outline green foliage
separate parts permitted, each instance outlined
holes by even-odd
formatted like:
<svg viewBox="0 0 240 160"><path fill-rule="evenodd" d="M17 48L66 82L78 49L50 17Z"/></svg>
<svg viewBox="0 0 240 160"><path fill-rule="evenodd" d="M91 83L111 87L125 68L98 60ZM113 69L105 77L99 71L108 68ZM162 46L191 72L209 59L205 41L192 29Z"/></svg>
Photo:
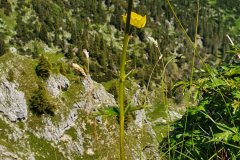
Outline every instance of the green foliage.
<svg viewBox="0 0 240 160"><path fill-rule="evenodd" d="M7 51L7 48L5 43L3 39L0 39L0 56L4 55Z"/></svg>
<svg viewBox="0 0 240 160"><path fill-rule="evenodd" d="M73 59L74 57L74 53L70 51L68 52L67 52L63 55L68 59Z"/></svg>
<svg viewBox="0 0 240 160"><path fill-rule="evenodd" d="M37 65L35 70L37 75L43 79L43 80L47 80L45 79L49 78L51 71L52 67L50 62L48 60L44 55L41 55L40 59L39 57L39 61L38 65Z"/></svg>
<svg viewBox="0 0 240 160"><path fill-rule="evenodd" d="M168 148L171 148L169 152L173 159L207 159L211 157L218 159L240 159L240 126L239 128L240 120L240 69L239 64L227 64L215 69L210 69L208 66L201 74L202 76L194 82L193 86L195 90L195 99L200 99L199 105L188 109L184 117L173 125L174 129L171 134L170 143L163 147L162 151L166 152ZM182 86L187 90L189 83L185 82L180 82L175 85L177 86ZM163 141L162 146L167 142Z"/></svg>
<svg viewBox="0 0 240 160"><path fill-rule="evenodd" d="M119 48L122 37L120 34L124 26L121 19L121 15L126 12L126 2L121 2L114 0L97 1L95 0L76 0L72 1L50 0L38 0L34 1L17 1L16 30L17 33L14 39L19 47L23 47L23 45L31 40L41 40L49 46L57 46L65 53L66 57L70 59L75 58L66 46L77 46L78 50L76 54L78 63L85 65L84 59L81 53L83 49L87 49L91 53L90 68L92 77L100 82L111 80L117 74L114 70L119 59L120 48ZM166 54L163 59L169 55L167 53L176 54L179 58L175 66L178 66L176 73L182 73L177 76L170 77L169 83L174 79L184 76L188 73L188 66L191 57L192 49L186 43L186 39L181 37L182 33L173 19L169 7L165 1L154 0L150 3L144 0L139 2L133 9L142 15L146 14L148 19L146 29L137 30L132 32L133 38L129 40L131 45L130 57L132 61L128 63L127 70L134 67L138 73L135 75L147 75L143 78L149 79L147 76L149 71L147 68L152 68L159 56L158 52L154 46L147 43L147 36L151 36L159 42L161 52ZM200 37L199 42L203 42L202 54L210 53L207 57L211 57L211 63L215 63L216 58L225 57L224 53L229 47L225 34L229 32L223 21L225 19L231 19L233 11L229 17L221 12L220 8L224 8L222 1L217 1L215 5L210 5L207 0L201 1L201 8L199 22L199 33ZM195 32L195 26L191 24L195 21L195 16L192 12L196 9L195 1L186 0L184 1L172 0L176 7L176 11L192 39ZM159 70L161 70L161 66L157 65L154 76L159 77ZM232 24L239 24L235 15ZM167 75L172 75L171 69L167 69ZM234 2L228 2L228 10ZM37 52L33 52L33 57L37 57ZM238 31L239 27L235 27L234 32ZM142 85L146 84L145 81L141 81ZM199 68L202 63L197 63ZM66 37L66 33L72 36ZM141 47L135 48L136 44ZM177 48L175 43L180 45ZM33 13L29 17L28 13ZM112 29L113 25L116 29ZM113 45L110 41L114 41Z"/></svg>
<svg viewBox="0 0 240 160"><path fill-rule="evenodd" d="M120 3L119 2L115 2L115 8L110 20L110 24L114 26L116 29L121 30L123 28L123 24L121 22L121 16L123 13L123 9Z"/></svg>
<svg viewBox="0 0 240 160"><path fill-rule="evenodd" d="M60 63L59 70L59 71L62 75L66 75L67 73L67 71L64 65L62 64L64 63Z"/></svg>
<svg viewBox="0 0 240 160"><path fill-rule="evenodd" d="M38 90L35 91L32 96L30 100L29 99L30 108L32 111L34 113L38 115L46 114L53 115L54 115L55 106L54 104L50 102L49 96L46 90L44 85L42 84L43 83L39 84Z"/></svg>
<svg viewBox="0 0 240 160"><path fill-rule="evenodd" d="M32 57L33 59L38 58L39 58L39 57L41 53L42 49L39 47L37 42L34 42L33 46L33 50Z"/></svg>
<svg viewBox="0 0 240 160"><path fill-rule="evenodd" d="M4 10L4 15L5 13L8 17L12 11L11 4L7 1L9 0L1 0L0 3L0 8L3 8Z"/></svg>

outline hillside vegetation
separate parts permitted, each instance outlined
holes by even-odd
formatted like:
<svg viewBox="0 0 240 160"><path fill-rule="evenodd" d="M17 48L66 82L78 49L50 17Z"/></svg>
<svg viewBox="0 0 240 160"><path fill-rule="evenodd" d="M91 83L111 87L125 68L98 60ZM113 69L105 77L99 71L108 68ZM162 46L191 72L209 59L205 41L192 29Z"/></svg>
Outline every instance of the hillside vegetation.
<svg viewBox="0 0 240 160"><path fill-rule="evenodd" d="M123 41L126 27L121 16L127 12L129 1L125 0L35 0L0 0L0 130L2 134L0 141L0 158L23 159L118 159L120 154L119 147L120 110L118 106L120 91L118 87L121 83L120 70L120 58L124 46ZM130 27L127 51L126 70L127 75L124 83L125 87L124 106L125 147L127 159L240 159L240 66L240 0L133 0L133 11L141 15L146 15L147 19L146 26L142 28Z"/></svg>

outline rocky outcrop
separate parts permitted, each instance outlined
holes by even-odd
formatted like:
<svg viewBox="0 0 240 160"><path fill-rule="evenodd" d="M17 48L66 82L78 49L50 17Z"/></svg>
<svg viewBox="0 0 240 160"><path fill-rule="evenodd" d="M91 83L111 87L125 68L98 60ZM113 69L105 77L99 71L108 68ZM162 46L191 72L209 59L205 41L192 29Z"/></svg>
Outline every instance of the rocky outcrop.
<svg viewBox="0 0 240 160"><path fill-rule="evenodd" d="M85 111L89 113L101 107L116 106L117 106L116 102L113 95L107 92L106 91L104 87L100 84L97 83L92 80L90 76L86 76L82 83L83 83L85 90L85 94L83 100L74 104L74 107L77 108L81 108L85 110Z"/></svg>
<svg viewBox="0 0 240 160"><path fill-rule="evenodd" d="M19 119L26 119L27 117L27 106L25 98L23 92L17 90L17 84L15 83L9 82L8 80L4 79L0 83L0 112L1 112L6 116L7 116L10 121L16 121Z"/></svg>
<svg viewBox="0 0 240 160"><path fill-rule="evenodd" d="M60 94L62 90L67 90L67 89L69 86L69 80L64 76L60 74L58 75L51 75L47 81L46 84L47 82L47 89L50 93L52 96L56 97Z"/></svg>
<svg viewBox="0 0 240 160"><path fill-rule="evenodd" d="M51 140L56 142L57 141L64 135L64 132L73 126L78 117L78 111L79 109L83 109L83 111L88 112L92 111L100 107L105 106L111 106L116 105L116 103L114 97L106 91L102 85L95 82L89 77L91 76L87 76L82 82L85 88L86 92L83 96L83 97L79 102L74 104L72 108L69 112L68 116L66 116L66 118L62 117L60 121L57 123L53 123L49 117L44 117L43 122L45 126L42 131L35 133L38 137L42 137L50 141Z"/></svg>
<svg viewBox="0 0 240 160"><path fill-rule="evenodd" d="M74 125L74 123L76 120L78 116L77 115L77 110L76 108L72 110L71 111L67 118L62 118L61 121L56 124L53 123L49 117L44 117L43 122L45 124L45 128L43 130L42 134L39 135L39 137L42 137L46 139L46 140L53 141L58 141L62 136L66 130L67 130Z"/></svg>

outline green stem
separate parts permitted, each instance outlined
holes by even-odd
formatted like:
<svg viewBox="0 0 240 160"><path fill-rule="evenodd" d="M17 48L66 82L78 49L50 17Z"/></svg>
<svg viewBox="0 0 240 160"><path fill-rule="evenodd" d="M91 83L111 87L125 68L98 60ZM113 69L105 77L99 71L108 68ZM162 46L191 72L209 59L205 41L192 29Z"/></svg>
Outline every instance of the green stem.
<svg viewBox="0 0 240 160"><path fill-rule="evenodd" d="M195 60L197 48L197 36L198 30L199 16L199 11L200 7L199 4L199 0L197 2L197 11L196 22L195 31L194 46L194 53L192 61L192 67L190 79L190 88L192 85L193 77L195 66Z"/></svg>
<svg viewBox="0 0 240 160"><path fill-rule="evenodd" d="M127 48L129 39L129 35L127 34L125 34L124 39L123 52L121 56L121 62L120 67L121 67L120 71L119 84L119 98L120 116L120 149L120 159L123 160L125 159L124 146L124 118L125 120L124 113L125 109L124 104L124 98L125 78L126 74L125 73L126 53Z"/></svg>
<svg viewBox="0 0 240 160"><path fill-rule="evenodd" d="M124 114L125 110L124 103L124 95L125 81L126 75L125 71L126 59L126 53L129 40L130 28L131 11L132 9L133 4L133 0L129 0L128 5L127 19L125 29L125 33L123 43L123 49L122 53L120 57L120 68L119 87L119 102L120 114L119 118L120 124L120 158L121 160L125 160L124 139L124 118L125 120Z"/></svg>

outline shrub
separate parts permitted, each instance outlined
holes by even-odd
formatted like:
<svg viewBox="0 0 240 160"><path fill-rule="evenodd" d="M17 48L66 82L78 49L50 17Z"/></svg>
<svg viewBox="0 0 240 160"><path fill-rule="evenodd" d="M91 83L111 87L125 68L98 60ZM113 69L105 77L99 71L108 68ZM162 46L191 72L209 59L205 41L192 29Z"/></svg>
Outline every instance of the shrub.
<svg viewBox="0 0 240 160"><path fill-rule="evenodd" d="M35 91L29 102L30 104L30 108L32 111L32 112L37 114L38 115L47 114L54 115L55 105L51 103L48 97L49 97L47 92L44 86L42 85L44 84L40 84L38 90Z"/></svg>
<svg viewBox="0 0 240 160"><path fill-rule="evenodd" d="M42 55L40 56L42 57L40 57L38 65L37 65L35 70L37 75L40 76L43 80L47 80L45 79L49 78L51 71L52 66L51 65L47 58Z"/></svg>
<svg viewBox="0 0 240 160"><path fill-rule="evenodd" d="M3 39L0 39L0 56L4 55L7 51L7 48L5 43Z"/></svg>

